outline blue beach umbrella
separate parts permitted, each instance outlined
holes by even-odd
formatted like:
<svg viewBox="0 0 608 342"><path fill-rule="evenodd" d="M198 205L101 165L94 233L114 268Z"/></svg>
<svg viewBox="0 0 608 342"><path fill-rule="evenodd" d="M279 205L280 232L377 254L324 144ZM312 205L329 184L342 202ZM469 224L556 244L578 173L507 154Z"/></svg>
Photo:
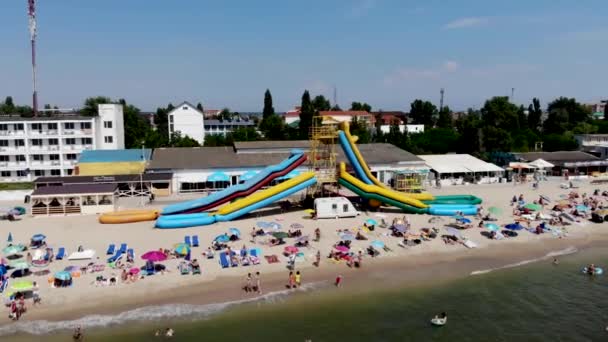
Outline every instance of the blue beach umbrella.
<svg viewBox="0 0 608 342"><path fill-rule="evenodd" d="M225 243L230 241L229 235L223 234L222 235L216 236L214 240L215 241L221 243Z"/></svg>
<svg viewBox="0 0 608 342"><path fill-rule="evenodd" d="M509 224L505 225L505 228L511 230L521 230L525 227L522 226L518 223L511 223L513 224Z"/></svg>
<svg viewBox="0 0 608 342"><path fill-rule="evenodd" d="M583 205L577 205L576 208L579 212L586 212L590 209L587 206Z"/></svg>
<svg viewBox="0 0 608 342"><path fill-rule="evenodd" d="M255 224L260 228L267 228L268 226L268 222L263 221L259 221Z"/></svg>
<svg viewBox="0 0 608 342"><path fill-rule="evenodd" d="M56 273L55 272L54 278L61 281L67 281L71 279L72 277L71 273L66 271L61 271Z"/></svg>
<svg viewBox="0 0 608 342"><path fill-rule="evenodd" d="M176 254L185 256L186 255L190 252L190 247L189 245L184 243L180 243L175 245L174 250Z"/></svg>
<svg viewBox="0 0 608 342"><path fill-rule="evenodd" d="M241 234L240 230L237 228L229 228L228 233L228 235L234 235L238 237L239 239L241 235Z"/></svg>
<svg viewBox="0 0 608 342"><path fill-rule="evenodd" d="M371 242L371 246L375 248L381 249L384 248L385 245L384 242L383 242L379 240L375 240Z"/></svg>
<svg viewBox="0 0 608 342"><path fill-rule="evenodd" d="M9 243L12 243L13 239L12 234L10 231L7 239L8 244Z"/></svg>
<svg viewBox="0 0 608 342"><path fill-rule="evenodd" d="M373 219L370 218L366 220L366 223L370 225L377 225L377 221Z"/></svg>
<svg viewBox="0 0 608 342"><path fill-rule="evenodd" d="M32 242L33 241L37 241L36 242L42 241L46 239L46 236L42 234L36 234L31 237Z"/></svg>
<svg viewBox="0 0 608 342"><path fill-rule="evenodd" d="M267 227L275 230L280 230L282 227L282 225L276 222L269 222Z"/></svg>
<svg viewBox="0 0 608 342"><path fill-rule="evenodd" d="M341 233L340 236L341 240L346 241L350 241L355 240L355 236L353 234L347 233Z"/></svg>
<svg viewBox="0 0 608 342"><path fill-rule="evenodd" d="M467 224L465 223L471 223L471 220L467 218L461 217L456 220L459 222Z"/></svg>
<svg viewBox="0 0 608 342"><path fill-rule="evenodd" d="M248 170L250 171L247 171L239 177L240 181L246 181L251 179L256 176L258 172L253 170Z"/></svg>
<svg viewBox="0 0 608 342"><path fill-rule="evenodd" d="M492 231L499 231L501 227L494 223L487 223L483 225L489 230Z"/></svg>

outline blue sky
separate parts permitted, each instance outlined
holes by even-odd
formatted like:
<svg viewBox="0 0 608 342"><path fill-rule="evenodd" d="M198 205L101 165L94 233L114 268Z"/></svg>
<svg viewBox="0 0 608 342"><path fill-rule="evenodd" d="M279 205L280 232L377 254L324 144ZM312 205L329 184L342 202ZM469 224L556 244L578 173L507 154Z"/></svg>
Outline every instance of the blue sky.
<svg viewBox="0 0 608 342"><path fill-rule="evenodd" d="M608 97L608 88L605 81L608 77L608 0L573 1L569 0L461 0L457 1L357 0L260 1L242 0L114 0L92 1L70 0L38 0L38 53L40 102L75 108L89 95L106 95L114 98L123 97L145 110L153 110L158 106L182 101L203 102L206 108L229 108L240 111L262 111L264 89L271 88L276 110L287 110L298 104L304 88L331 98L336 85L339 103L344 109L351 101L367 101L374 109L407 110L412 99L421 98L438 103L440 87L447 89L445 103L456 109L481 106L487 97L507 94L515 87L515 102L528 104L532 97L540 97L543 104L560 95L571 96L586 102ZM20 103L30 102L31 79L26 9L26 0L0 0L0 98L10 94Z"/></svg>

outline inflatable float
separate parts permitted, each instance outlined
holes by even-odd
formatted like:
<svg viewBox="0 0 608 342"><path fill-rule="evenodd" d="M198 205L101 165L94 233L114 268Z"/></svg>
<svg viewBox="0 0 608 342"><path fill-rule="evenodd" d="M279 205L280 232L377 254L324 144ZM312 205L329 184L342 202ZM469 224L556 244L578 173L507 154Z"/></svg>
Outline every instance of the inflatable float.
<svg viewBox="0 0 608 342"><path fill-rule="evenodd" d="M603 273L603 269L599 267L595 267L595 270L594 275L602 275ZM588 267L584 267L581 272L588 275L587 268Z"/></svg>
<svg viewBox="0 0 608 342"><path fill-rule="evenodd" d="M431 319L431 324L435 326L444 326L447 322L447 317L442 318L436 317L435 317Z"/></svg>
<svg viewBox="0 0 608 342"><path fill-rule="evenodd" d="M157 219L160 214L160 210L127 210L125 211L121 211L102 214L99 218L99 222L103 224L117 224L138 222L147 221L153 221Z"/></svg>

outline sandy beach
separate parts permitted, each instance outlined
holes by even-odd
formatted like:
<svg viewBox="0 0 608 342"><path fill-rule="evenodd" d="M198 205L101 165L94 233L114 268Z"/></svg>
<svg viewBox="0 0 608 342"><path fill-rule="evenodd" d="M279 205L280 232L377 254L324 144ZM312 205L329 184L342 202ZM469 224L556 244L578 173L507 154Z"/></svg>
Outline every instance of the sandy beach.
<svg viewBox="0 0 608 342"><path fill-rule="evenodd" d="M321 242L312 242L310 248L304 248L305 261L296 264L296 269L302 272L304 285L313 283L321 287L331 287L336 275L343 275L345 287L369 289L380 282L385 286L402 284L405 278L408 284L417 285L467 276L474 272L512 265L528 260L540 260L549 258L556 252L568 253L594 244L608 244L608 224L576 223L569 226L567 237L559 238L551 234L537 235L521 230L518 237L492 241L480 234L484 229L476 227L479 220L473 218L474 228L463 230L461 234L478 244L477 248L469 249L461 245L447 245L439 238L411 247L403 248L398 246L399 238L389 236L387 229L376 228L374 232L366 233L368 241L353 241L352 251L364 250L372 240L381 240L392 250L374 258L366 257L361 269L349 269L345 263L334 263L325 258L339 238L337 230L361 227L366 219L371 218L380 221L381 214L389 224L395 218L403 217L403 213L388 208L380 213L362 212L359 217L346 219L312 220L302 210L281 214L274 210L263 210L245 219L196 228L165 230L153 229L153 221L119 225L104 225L97 223L97 216L78 216L39 218L25 217L20 222L2 222L0 233L3 239L11 231L15 243L28 243L31 236L37 233L45 234L50 247L66 247L69 256L80 245L97 252L95 259L74 262L66 260L53 262L48 268L52 274L71 265L84 266L90 262L105 264L105 252L109 244L126 243L135 250L136 267L144 264L139 256L147 251L168 248L183 241L186 235L198 235L202 246L192 248L192 258L197 258L201 264L202 275L180 275L177 269L179 259L164 261L169 273L155 275L129 283L119 283L115 286L98 287L93 284L97 275L120 277L120 271L106 267L104 272L80 275L68 288L52 288L47 282L47 276L30 276L26 279L39 282L42 305L33 307L28 303L28 312L22 317L21 321L74 319L91 314L110 314L146 306L172 303L205 304L244 300L256 297L241 290L248 272L261 272L263 293L284 291L287 280L286 258L281 254L285 245L272 247L260 244L268 238L257 237L256 245L250 242L249 233L258 221L273 221L283 225L282 231L287 231L292 223L303 224L302 234L312 236L316 227L322 230ZM541 193L552 199L552 204L570 191L559 188L560 181L541 182L540 189L534 191L530 185L497 184L448 187L429 191L435 195L470 194L483 198L483 208L498 207L504 211L496 223L504 224L513 222L510 198L521 193L527 201L537 200ZM231 227L237 227L243 234L243 240L231 243L232 249L239 249L245 244L248 248L259 247L264 255L277 255L281 261L272 265L262 258L260 265L244 266L221 269L216 258L208 260L201 254L216 236L226 232ZM424 227L436 227L444 234L444 224L454 221L446 217L443 222L430 224L428 215L408 215L414 232ZM582 180L578 192L592 194L596 187ZM321 251L322 259L320 267L312 266L317 249ZM1 315L0 324L12 324L6 315ZM287 239L287 245L293 244L294 239ZM163 202L156 202L155 206L162 207ZM12 203L4 202L0 206L8 206Z"/></svg>

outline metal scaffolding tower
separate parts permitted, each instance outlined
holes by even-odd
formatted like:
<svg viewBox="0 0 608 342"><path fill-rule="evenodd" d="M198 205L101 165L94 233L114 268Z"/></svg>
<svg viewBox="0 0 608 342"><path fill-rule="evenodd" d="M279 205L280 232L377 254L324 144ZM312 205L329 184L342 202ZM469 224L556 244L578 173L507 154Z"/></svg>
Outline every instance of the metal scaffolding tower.
<svg viewBox="0 0 608 342"><path fill-rule="evenodd" d="M310 149L309 158L311 169L315 174L317 181L316 186L309 188L308 195L315 197L319 196L323 196L324 192L332 189L337 191L337 173L336 162L337 156L336 149L338 134L338 123L329 117L314 116L309 136L310 142Z"/></svg>

